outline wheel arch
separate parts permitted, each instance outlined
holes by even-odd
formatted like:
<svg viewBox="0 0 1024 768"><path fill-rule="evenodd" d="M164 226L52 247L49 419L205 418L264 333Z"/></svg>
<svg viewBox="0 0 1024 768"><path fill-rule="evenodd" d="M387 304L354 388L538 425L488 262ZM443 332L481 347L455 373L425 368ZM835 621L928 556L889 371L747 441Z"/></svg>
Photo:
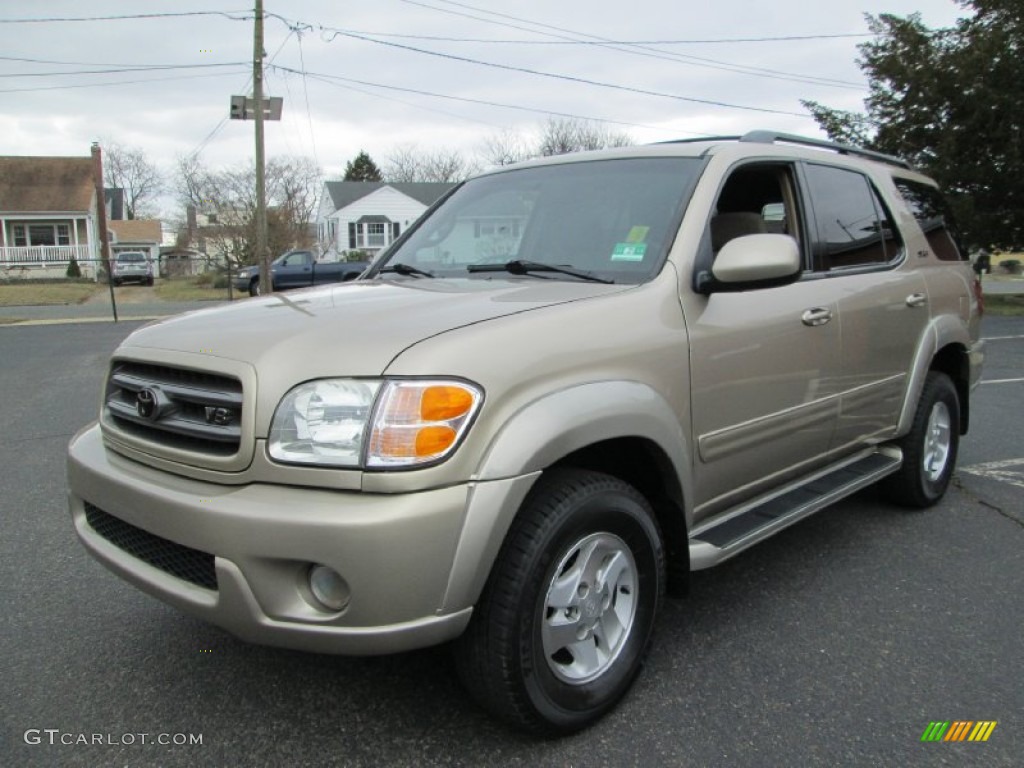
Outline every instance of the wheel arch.
<svg viewBox="0 0 1024 768"><path fill-rule="evenodd" d="M903 436L910 430L914 415L927 375L931 371L938 371L947 374L953 382L960 401L960 434L966 434L969 425L970 411L970 356L971 340L968 330L960 319L949 316L941 316L933 320L922 335L914 361L902 407L896 435Z"/></svg>
<svg viewBox="0 0 1024 768"><path fill-rule="evenodd" d="M611 381L580 385L547 395L518 411L496 435L479 465L443 606L445 612L476 603L510 527L532 485L544 470L559 467L590 469L614 476L635 487L650 502L662 533L668 570L668 588L677 594L685 590L689 572L687 525L691 467L690 454L679 417L659 394L645 384L627 381Z"/></svg>

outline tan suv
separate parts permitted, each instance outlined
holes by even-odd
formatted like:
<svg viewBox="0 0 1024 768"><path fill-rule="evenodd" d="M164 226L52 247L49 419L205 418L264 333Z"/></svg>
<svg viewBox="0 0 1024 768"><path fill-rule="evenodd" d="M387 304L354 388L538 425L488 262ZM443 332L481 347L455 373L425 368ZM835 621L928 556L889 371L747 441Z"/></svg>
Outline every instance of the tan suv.
<svg viewBox="0 0 1024 768"><path fill-rule="evenodd" d="M982 364L977 284L935 184L897 159L797 137L755 131L747 136L665 144L544 159L482 175L454 189L354 283L259 299L163 321L134 332L112 356L99 420L70 443L70 508L78 537L100 562L141 589L250 641L329 653L384 654L452 640L462 679L481 704L510 723L544 732L570 732L594 721L619 701L641 669L662 595L685 585L689 571L710 567L876 480L894 502L921 507L937 502L948 486Z"/></svg>

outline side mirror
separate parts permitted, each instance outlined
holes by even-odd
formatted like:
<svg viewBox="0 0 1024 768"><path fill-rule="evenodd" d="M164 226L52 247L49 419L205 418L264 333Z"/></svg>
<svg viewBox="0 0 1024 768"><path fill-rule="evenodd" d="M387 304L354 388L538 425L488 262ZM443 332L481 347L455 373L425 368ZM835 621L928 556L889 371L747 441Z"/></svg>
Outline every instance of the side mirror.
<svg viewBox="0 0 1024 768"><path fill-rule="evenodd" d="M780 286L793 282L800 276L802 266L799 248L794 238L780 234L753 234L735 238L726 243L718 253L710 271L698 274L697 291L704 294L718 292L735 292Z"/></svg>

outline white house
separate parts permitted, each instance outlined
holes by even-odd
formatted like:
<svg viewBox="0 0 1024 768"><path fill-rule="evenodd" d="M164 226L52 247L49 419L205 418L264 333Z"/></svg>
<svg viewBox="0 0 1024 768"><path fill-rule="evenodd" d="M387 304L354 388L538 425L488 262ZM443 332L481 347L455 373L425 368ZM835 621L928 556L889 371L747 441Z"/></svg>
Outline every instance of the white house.
<svg viewBox="0 0 1024 768"><path fill-rule="evenodd" d="M325 182L317 218L317 234L322 253L327 260L337 260L354 251L360 251L372 257L395 240L423 214L429 206L456 185L447 183L419 182L402 183L378 182L350 182Z"/></svg>

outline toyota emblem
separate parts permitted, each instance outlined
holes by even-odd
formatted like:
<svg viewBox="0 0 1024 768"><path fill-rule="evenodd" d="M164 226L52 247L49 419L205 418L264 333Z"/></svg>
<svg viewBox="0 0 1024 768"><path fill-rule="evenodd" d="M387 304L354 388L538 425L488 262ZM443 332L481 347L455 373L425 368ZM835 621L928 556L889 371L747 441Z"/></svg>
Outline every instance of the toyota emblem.
<svg viewBox="0 0 1024 768"><path fill-rule="evenodd" d="M136 396L136 409L139 416L144 419L152 421L156 421L160 416L159 397L157 391L151 388L144 388L139 391Z"/></svg>

